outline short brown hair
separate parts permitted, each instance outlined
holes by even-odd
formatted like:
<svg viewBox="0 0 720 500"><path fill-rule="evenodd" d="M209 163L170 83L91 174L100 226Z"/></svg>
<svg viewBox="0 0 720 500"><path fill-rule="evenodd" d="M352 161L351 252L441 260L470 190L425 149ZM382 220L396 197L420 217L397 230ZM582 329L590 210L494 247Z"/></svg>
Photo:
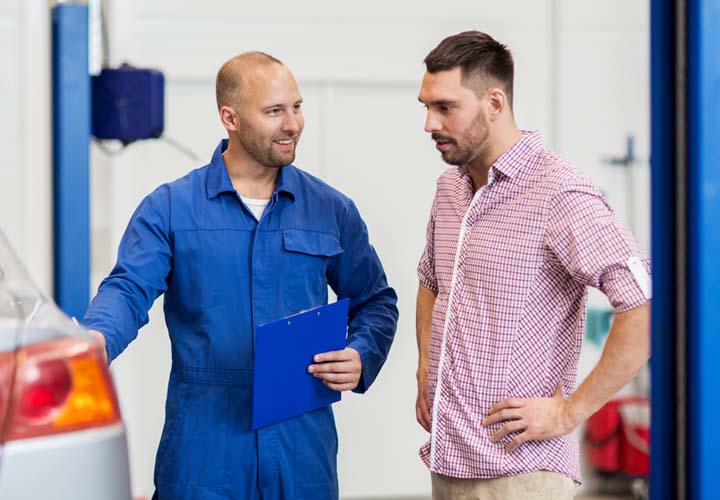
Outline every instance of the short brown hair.
<svg viewBox="0 0 720 500"><path fill-rule="evenodd" d="M488 80L495 80L500 84L507 95L511 106L513 97L514 64L511 52L505 45L500 43L487 34L479 31L465 31L446 38L425 57L424 62L429 73L435 73L461 67L462 71L463 85L469 79L479 79L488 84ZM486 90L487 85L483 89L475 88L477 95Z"/></svg>
<svg viewBox="0 0 720 500"><path fill-rule="evenodd" d="M225 105L236 105L241 102L243 81L243 76L251 67L272 64L277 64L284 66L282 62L271 55L258 51L253 51L240 54L227 61L219 70L216 79L216 99L218 109Z"/></svg>

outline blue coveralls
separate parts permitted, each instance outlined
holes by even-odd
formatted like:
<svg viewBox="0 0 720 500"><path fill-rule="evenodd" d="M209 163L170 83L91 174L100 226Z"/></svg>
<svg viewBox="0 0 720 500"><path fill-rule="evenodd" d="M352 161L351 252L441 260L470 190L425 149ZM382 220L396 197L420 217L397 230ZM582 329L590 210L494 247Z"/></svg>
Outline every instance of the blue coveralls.
<svg viewBox="0 0 720 500"><path fill-rule="evenodd" d="M397 323L396 293L388 285L381 263L369 243L366 227L352 201L323 182L291 165L280 169L277 186L259 223L234 190L221 155L227 145L226 139L217 147L210 164L156 189L137 208L122 239L115 268L102 283L82 323L105 334L109 359L115 359L136 336L155 298L164 293L164 311L172 346L172 364L166 404L166 418L156 459L155 472L156 495L160 500L261 499L338 499L336 464L337 436L332 409L328 406L252 432L251 415L254 332L255 326L328 301L328 283L340 298L350 298L350 318L347 345L359 351L364 371L356 392L364 392L372 384L387 356Z"/></svg>

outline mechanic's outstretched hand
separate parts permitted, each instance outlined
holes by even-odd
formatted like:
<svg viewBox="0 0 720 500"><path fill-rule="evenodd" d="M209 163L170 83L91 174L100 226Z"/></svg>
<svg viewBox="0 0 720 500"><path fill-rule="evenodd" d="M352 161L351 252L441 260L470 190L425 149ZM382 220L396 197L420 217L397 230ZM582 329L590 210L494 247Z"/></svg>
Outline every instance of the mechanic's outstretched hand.
<svg viewBox="0 0 720 500"><path fill-rule="evenodd" d="M314 363L308 367L308 372L322 380L325 385L331 389L338 391L345 391L355 389L359 383L362 371L362 362L359 354L354 348L346 348L343 350L327 352L315 355L313 359Z"/></svg>
<svg viewBox="0 0 720 500"><path fill-rule="evenodd" d="M107 361L106 341L104 335L100 332L95 330L87 330L95 339L100 345L102 354L106 363Z"/></svg>

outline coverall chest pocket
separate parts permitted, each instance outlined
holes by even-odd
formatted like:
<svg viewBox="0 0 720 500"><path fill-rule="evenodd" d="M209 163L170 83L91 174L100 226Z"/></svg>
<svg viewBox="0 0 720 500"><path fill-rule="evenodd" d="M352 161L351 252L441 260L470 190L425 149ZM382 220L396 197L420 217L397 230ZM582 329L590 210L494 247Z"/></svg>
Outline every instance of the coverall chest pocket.
<svg viewBox="0 0 720 500"><path fill-rule="evenodd" d="M314 231L293 229L283 231L283 294L288 311L292 313L315 306L323 304L327 301L327 284L326 271L331 258L342 253L343 249L338 238L332 234Z"/></svg>

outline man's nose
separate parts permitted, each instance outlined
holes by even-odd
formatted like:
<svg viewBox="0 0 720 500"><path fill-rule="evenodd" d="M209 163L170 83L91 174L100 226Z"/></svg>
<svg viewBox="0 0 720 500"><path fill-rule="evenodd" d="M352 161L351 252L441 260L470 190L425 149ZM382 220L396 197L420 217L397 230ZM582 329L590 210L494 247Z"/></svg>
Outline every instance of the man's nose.
<svg viewBox="0 0 720 500"><path fill-rule="evenodd" d="M298 133L300 130L300 112L291 112L287 113L282 125L282 131L290 133Z"/></svg>
<svg viewBox="0 0 720 500"><path fill-rule="evenodd" d="M441 123L435 118L434 113L428 112L426 118L424 129L426 132L431 133L441 131L442 127Z"/></svg>

